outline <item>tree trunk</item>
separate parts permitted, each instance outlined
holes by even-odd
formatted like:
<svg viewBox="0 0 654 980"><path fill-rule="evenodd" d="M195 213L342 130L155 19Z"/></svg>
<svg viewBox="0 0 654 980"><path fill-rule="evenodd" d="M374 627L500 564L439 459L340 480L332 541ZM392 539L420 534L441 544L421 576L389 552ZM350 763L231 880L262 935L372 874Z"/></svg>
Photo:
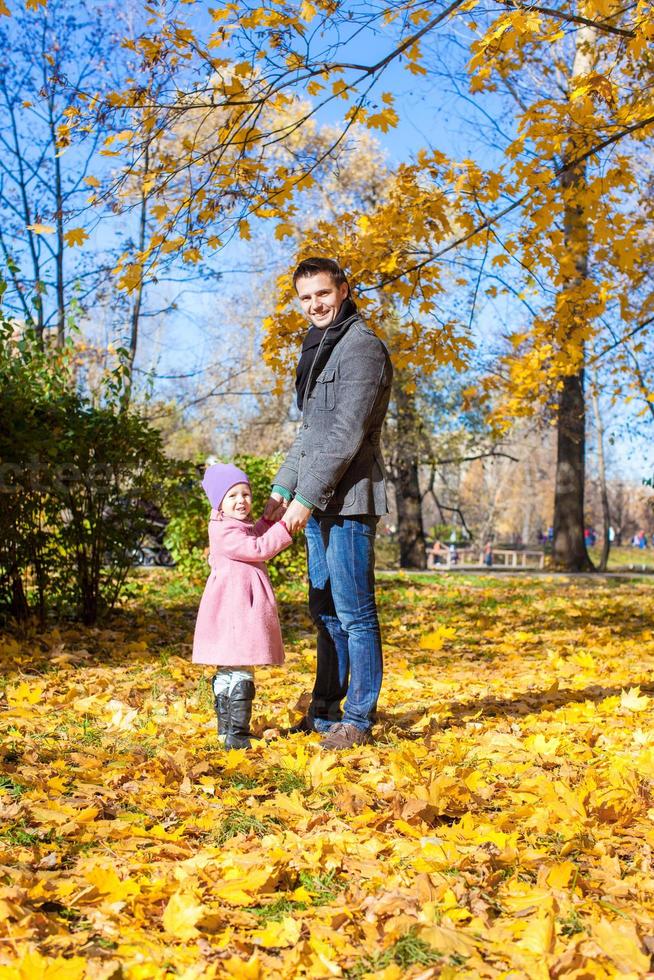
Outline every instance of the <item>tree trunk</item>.
<svg viewBox="0 0 654 980"><path fill-rule="evenodd" d="M8 162L1 165L3 171L12 173L13 179L18 181L23 219L27 229L32 225L34 220L27 191L27 178L25 162L20 141L14 101L7 87L4 74L0 70L0 87L11 124L12 141L13 145L11 155L8 155ZM37 316L34 326L39 344L43 348L43 338L45 326L43 304L43 296L44 288L41 276L40 260L34 232L26 230L26 233L32 265L35 288L34 304ZM29 326L32 317L26 307L25 299L21 289L16 289L24 308L26 322ZM7 265L11 268L8 250L3 248Z"/></svg>
<svg viewBox="0 0 654 980"><path fill-rule="evenodd" d="M584 354L583 339L586 315L582 299L575 297L575 290L581 288L588 275L589 253L589 231L583 206L587 180L585 164L573 164L563 171L561 182L564 199L564 228L566 255L574 256L574 272L565 285L571 305L560 341L562 345L569 344L572 350L578 345L576 373L562 377L558 406L556 480L555 484L553 557L555 565L568 571L593 571L593 566L586 549L584 529L585 433ZM577 44L571 78L588 73L592 67L594 31L584 27L576 34ZM565 162L577 159L580 147L572 136L565 150Z"/></svg>
<svg viewBox="0 0 654 980"><path fill-rule="evenodd" d="M415 460L406 459L400 462L396 471L395 491L400 552L400 567L405 568L426 569L426 548L422 518L421 497L418 479L418 466Z"/></svg>
<svg viewBox="0 0 654 980"><path fill-rule="evenodd" d="M559 404L557 434L557 458L555 490L553 556L555 564L571 571L581 571L594 570L587 552L584 535L585 432L584 373L582 369L577 374L563 378Z"/></svg>
<svg viewBox="0 0 654 980"><path fill-rule="evenodd" d="M600 409L596 381L593 386L592 401L597 432L598 469L599 473L600 491L602 511L603 538L602 551L598 570L604 572L607 568L611 544L609 531L611 523L611 519L609 503L604 452L604 429Z"/></svg>
<svg viewBox="0 0 654 980"><path fill-rule="evenodd" d="M396 503L400 552L400 567L406 568L426 569L426 546L422 516L422 498L419 485L419 473L421 422L413 394L406 386L406 379L398 376L393 384L396 415L394 431L395 443L392 449L392 471Z"/></svg>
<svg viewBox="0 0 654 980"><path fill-rule="evenodd" d="M142 265L139 278L135 293L131 314L130 333L128 352L128 370L122 407L126 410L129 406L132 392L134 365L137 351L140 321L144 289L144 270ZM139 227L137 249L140 254L144 251L146 238L147 225L148 203L147 177L149 173L150 145L148 141L145 146L143 168L141 176L142 181L139 220Z"/></svg>
<svg viewBox="0 0 654 980"><path fill-rule="evenodd" d="M57 347L62 348L65 342L66 322L66 304L64 270L64 256L66 244L64 236L64 201L61 164L61 155L57 143L57 126L55 100L55 83L48 78L48 61L44 54L44 88L48 93L48 123L50 131L51 147L53 155L55 212L54 217L56 231L55 274L55 282L57 313ZM56 75L58 71L58 65L53 65L51 69Z"/></svg>
<svg viewBox="0 0 654 980"><path fill-rule="evenodd" d="M11 591L10 614L18 622L22 622L28 619L30 612L29 605L25 591L22 577L17 570L12 570L11 575Z"/></svg>

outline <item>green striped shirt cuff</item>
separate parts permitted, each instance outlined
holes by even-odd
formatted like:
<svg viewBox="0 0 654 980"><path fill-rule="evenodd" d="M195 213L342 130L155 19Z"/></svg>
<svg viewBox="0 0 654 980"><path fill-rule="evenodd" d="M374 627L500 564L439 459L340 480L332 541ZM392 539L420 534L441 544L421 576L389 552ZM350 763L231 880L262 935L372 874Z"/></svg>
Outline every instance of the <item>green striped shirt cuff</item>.
<svg viewBox="0 0 654 980"><path fill-rule="evenodd" d="M283 497L286 501L290 501L293 499L293 495L288 489L277 484L272 485L272 493L276 493ZM295 494L295 499L301 504L311 510L313 510L315 505L308 501L299 494Z"/></svg>

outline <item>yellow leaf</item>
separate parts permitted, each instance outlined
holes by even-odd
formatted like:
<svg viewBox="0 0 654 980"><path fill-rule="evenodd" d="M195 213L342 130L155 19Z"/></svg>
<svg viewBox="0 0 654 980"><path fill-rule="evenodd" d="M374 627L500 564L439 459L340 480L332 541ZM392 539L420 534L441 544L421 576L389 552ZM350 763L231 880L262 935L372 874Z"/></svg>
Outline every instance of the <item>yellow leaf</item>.
<svg viewBox="0 0 654 980"><path fill-rule="evenodd" d="M284 222L280 222L275 229L275 238L280 240L286 237L290 237L294 235L294 230L293 226Z"/></svg>
<svg viewBox="0 0 654 980"><path fill-rule="evenodd" d="M300 16L304 21L310 22L316 15L316 9L312 3L308 0L303 0L300 7Z"/></svg>
<svg viewBox="0 0 654 980"><path fill-rule="evenodd" d="M567 887L573 874L576 869L574 864L570 861L564 861L553 866L550 870L547 877L547 881L550 886L555 889L563 889Z"/></svg>
<svg viewBox="0 0 654 980"><path fill-rule="evenodd" d="M36 234L53 234L56 230L54 226L42 224L43 223L35 223L27 226L27 230L32 231Z"/></svg>
<svg viewBox="0 0 654 980"><path fill-rule="evenodd" d="M525 746L531 751L542 756L552 756L556 755L559 748L560 739L556 737L548 738L540 732L535 735L528 737L525 742Z"/></svg>
<svg viewBox="0 0 654 980"><path fill-rule="evenodd" d="M421 649L426 649L436 651L441 650L446 639L452 639L456 634L456 630L452 627L440 626L433 632L425 635L421 638L420 643Z"/></svg>
<svg viewBox="0 0 654 980"><path fill-rule="evenodd" d="M634 924L623 920L608 921L604 918L598 922L591 925L592 936L608 958L613 962L621 973L628 973L634 976L643 976L648 973L650 965L650 957L642 951L641 944Z"/></svg>
<svg viewBox="0 0 654 980"><path fill-rule="evenodd" d="M232 906L247 906L251 904L252 900L252 893L248 887L248 882L244 879L217 883L213 888L214 896Z"/></svg>
<svg viewBox="0 0 654 980"><path fill-rule="evenodd" d="M100 864L96 864L84 873L84 879L93 885L100 894L105 895L113 901L121 901L138 893L140 889L137 883L129 878L122 880L113 867Z"/></svg>
<svg viewBox="0 0 654 980"><path fill-rule="evenodd" d="M422 939L434 947L440 952L447 955L462 955L468 957L475 951L475 942L473 938L466 935L459 929L442 924L443 925L431 925L421 928L419 934Z"/></svg>
<svg viewBox="0 0 654 980"><path fill-rule="evenodd" d="M96 177L92 176L88 176L84 179L84 183L88 186L96 188L100 186L100 181Z"/></svg>
<svg viewBox="0 0 654 980"><path fill-rule="evenodd" d="M204 906L189 892L175 892L169 900L163 914L163 925L167 932L181 940L188 940L198 935L198 930L194 927L204 913Z"/></svg>
<svg viewBox="0 0 654 980"><path fill-rule="evenodd" d="M7 703L11 706L17 706L23 704L36 704L41 700L44 689L43 685L25 682L24 680L14 687L8 688L6 692Z"/></svg>
<svg viewBox="0 0 654 980"><path fill-rule="evenodd" d="M42 7L47 7L47 0L26 0L26 9L35 11Z"/></svg>
<svg viewBox="0 0 654 980"><path fill-rule="evenodd" d="M640 696L640 687L632 687L627 691L623 691L621 695L620 702L621 707L634 712L639 712L644 710L649 706L650 698L646 695Z"/></svg>
<svg viewBox="0 0 654 980"><path fill-rule="evenodd" d="M280 948L294 946L298 942L302 927L302 923L288 916L278 922L269 922L265 928L257 930L252 934L252 940L258 945L268 948Z"/></svg>
<svg viewBox="0 0 654 980"><path fill-rule="evenodd" d="M89 237L87 232L81 228L69 229L64 234L64 238L67 244L72 247L82 245Z"/></svg>
<svg viewBox="0 0 654 980"><path fill-rule="evenodd" d="M368 116L366 120L366 125L370 128L380 128L385 134L391 128L396 127L399 121L399 117L395 109L391 107L387 107L379 112Z"/></svg>
<svg viewBox="0 0 654 980"><path fill-rule="evenodd" d="M545 954L551 952L554 942L555 936L553 915L546 913L540 915L529 922L518 943L520 947L537 954Z"/></svg>
<svg viewBox="0 0 654 980"><path fill-rule="evenodd" d="M11 13L4 0L0 0L0 16L11 16Z"/></svg>
<svg viewBox="0 0 654 980"><path fill-rule="evenodd" d="M61 957L51 958L42 956L38 951L34 950L23 953L15 965L0 966L0 980L83 980L87 975L86 971L87 961L80 957L73 957L68 959Z"/></svg>
<svg viewBox="0 0 654 980"><path fill-rule="evenodd" d="M143 267L137 263L130 263L125 267L123 272L118 281L119 286L129 292L138 287L142 281L143 273Z"/></svg>
<svg viewBox="0 0 654 980"><path fill-rule="evenodd" d="M228 975L243 980L263 980L264 974L264 969L260 961L256 952L245 962L235 956L223 961L221 965Z"/></svg>
<svg viewBox="0 0 654 980"><path fill-rule="evenodd" d="M238 224L239 235L241 239L247 240L251 240L251 234L250 223L246 220L241 220Z"/></svg>

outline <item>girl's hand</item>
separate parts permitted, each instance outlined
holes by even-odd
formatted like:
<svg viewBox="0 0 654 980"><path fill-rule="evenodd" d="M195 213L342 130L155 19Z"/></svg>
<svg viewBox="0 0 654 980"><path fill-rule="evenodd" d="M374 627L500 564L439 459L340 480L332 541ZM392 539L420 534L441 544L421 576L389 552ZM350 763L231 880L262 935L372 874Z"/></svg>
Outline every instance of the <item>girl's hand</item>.
<svg viewBox="0 0 654 980"><path fill-rule="evenodd" d="M282 517L288 505L287 501L277 493L273 493L269 498L264 508L263 517L268 521L274 523Z"/></svg>

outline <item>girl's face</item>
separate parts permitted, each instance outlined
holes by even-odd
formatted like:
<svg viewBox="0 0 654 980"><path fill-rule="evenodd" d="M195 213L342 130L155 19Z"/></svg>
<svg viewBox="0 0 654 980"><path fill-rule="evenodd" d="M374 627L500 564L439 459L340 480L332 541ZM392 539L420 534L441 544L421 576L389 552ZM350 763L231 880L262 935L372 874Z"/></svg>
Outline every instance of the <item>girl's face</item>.
<svg viewBox="0 0 654 980"><path fill-rule="evenodd" d="M252 501L250 485L244 483L239 483L230 488L223 498L220 509L225 516L241 520L245 520L249 515L251 511Z"/></svg>

